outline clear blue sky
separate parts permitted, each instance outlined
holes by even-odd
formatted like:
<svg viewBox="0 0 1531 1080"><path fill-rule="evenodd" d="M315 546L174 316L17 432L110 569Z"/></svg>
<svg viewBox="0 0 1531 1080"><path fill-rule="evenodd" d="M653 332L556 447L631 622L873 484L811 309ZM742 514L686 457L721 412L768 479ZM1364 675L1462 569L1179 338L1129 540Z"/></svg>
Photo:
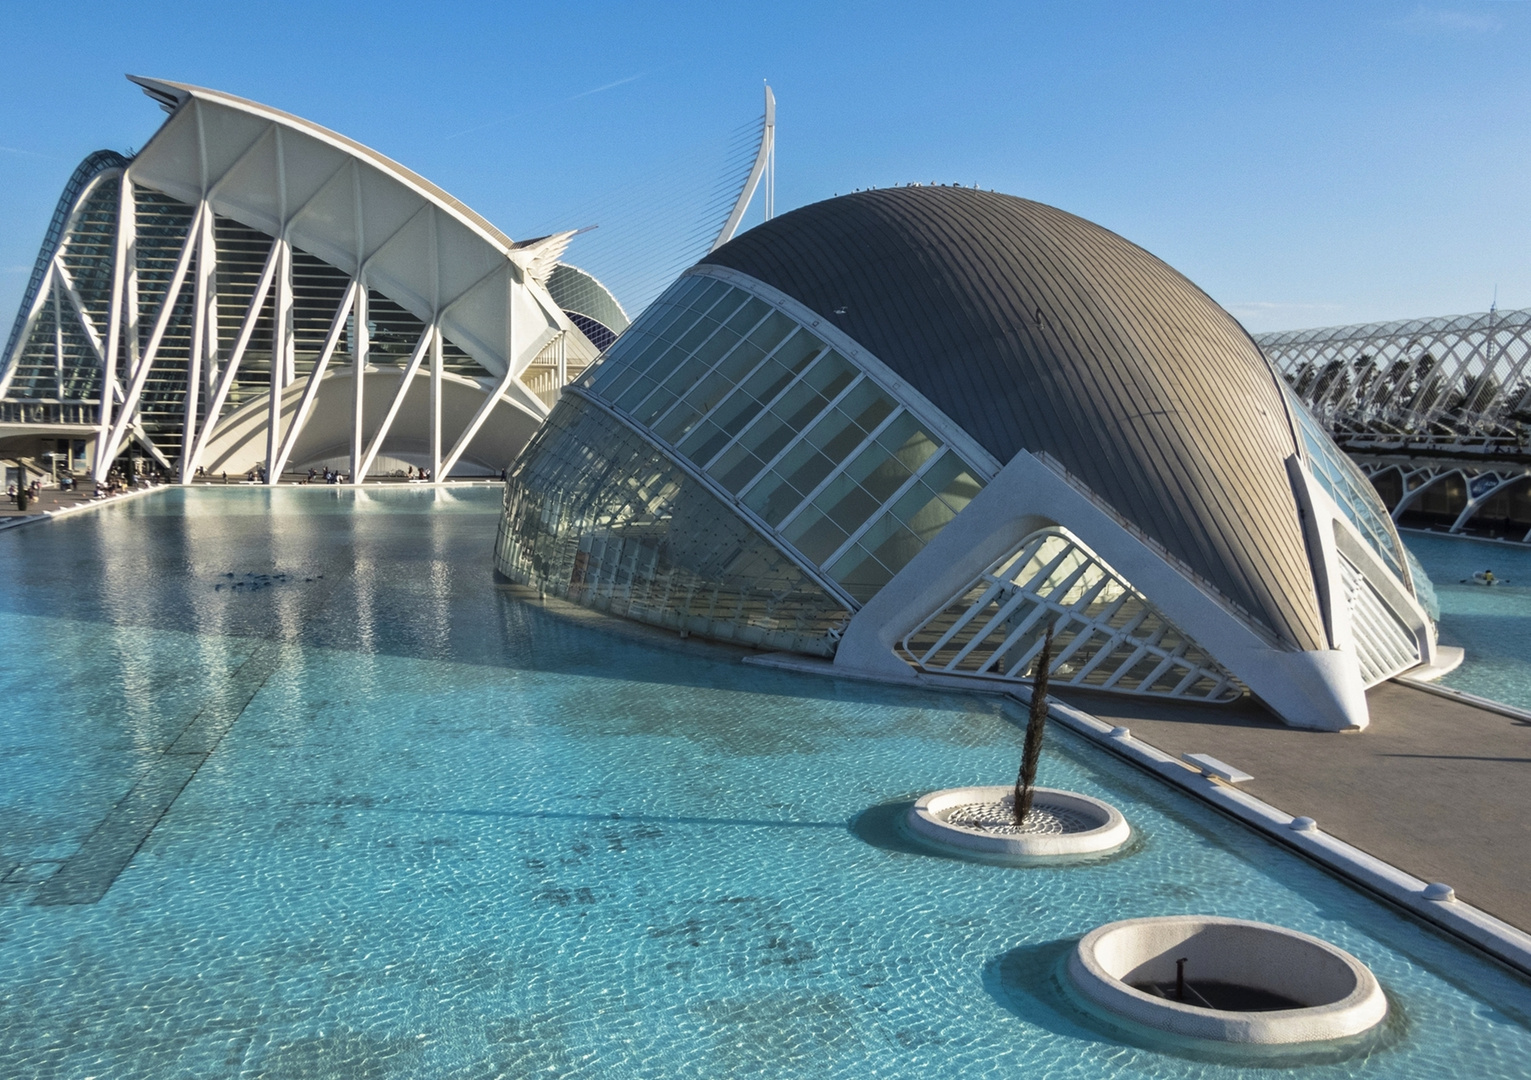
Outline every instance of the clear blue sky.
<svg viewBox="0 0 1531 1080"><path fill-rule="evenodd" d="M1524 3L1008 3L516 4L312 3L292 4L0 4L0 319L9 324L56 196L74 164L92 149L142 146L164 115L122 76L126 71L218 88L298 113L379 149L447 189L515 236L641 212L645 189L635 178L663 179L760 113L760 80L768 78L779 96L778 212L854 188L916 181L969 182L1051 203L1111 227L1177 266L1255 330L1486 310L1497 284L1500 307L1531 306L1531 5Z"/></svg>

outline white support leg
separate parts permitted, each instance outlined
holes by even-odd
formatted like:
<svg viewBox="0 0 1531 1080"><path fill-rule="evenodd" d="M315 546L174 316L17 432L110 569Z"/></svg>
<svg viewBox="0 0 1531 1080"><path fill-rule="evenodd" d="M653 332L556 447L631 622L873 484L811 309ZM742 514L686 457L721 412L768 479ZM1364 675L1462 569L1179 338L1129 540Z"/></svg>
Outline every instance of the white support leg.
<svg viewBox="0 0 1531 1080"><path fill-rule="evenodd" d="M362 464L364 457L364 380L368 357L370 339L368 297L364 279L360 279L355 303L354 332L352 341L353 359L353 425L350 464L352 485L360 485L363 481L365 474Z"/></svg>
<svg viewBox="0 0 1531 1080"><path fill-rule="evenodd" d="M299 436L305 425L323 377L331 360L354 304L358 284L353 280L349 285L334 317L319 358L307 379L302 397L284 438L273 471L273 475L279 475L285 468Z"/></svg>
<svg viewBox="0 0 1531 1080"><path fill-rule="evenodd" d="M286 240L279 238L276 242L278 249L278 263L275 277L276 299L274 309L270 371L266 466L267 485L276 485L280 479L275 469L281 443L281 405L293 347L291 259L291 248Z"/></svg>
<svg viewBox="0 0 1531 1080"><path fill-rule="evenodd" d="M173 274L143 354L135 363L133 377L110 441L108 457L115 458L120 451L149 373L157 356L158 350L180 296L195 248L202 217L206 207L205 203L199 206L179 255Z"/></svg>
<svg viewBox="0 0 1531 1080"><path fill-rule="evenodd" d="M398 389L379 428L374 435L361 464L358 475L365 475L372 465L401 407L412 382L437 331L433 324L425 328L400 379Z"/></svg>
<svg viewBox="0 0 1531 1080"><path fill-rule="evenodd" d="M200 425L200 414L203 367L206 360L208 297L214 274L216 257L212 240L211 213L204 213L198 241L193 327L189 353L184 406L179 477L181 485L191 484L194 470L189 466Z"/></svg>
<svg viewBox="0 0 1531 1080"><path fill-rule="evenodd" d="M430 461L431 479L433 483L440 483L444 478L440 472L442 460L442 377L443 352L442 335L438 332L432 335L432 353L430 387L430 440L431 444Z"/></svg>
<svg viewBox="0 0 1531 1080"><path fill-rule="evenodd" d="M193 474L200 464L207 445L220 417L222 408L235 378L272 284L275 272L278 250L274 242L255 291L246 310L236 342L206 410L206 416L197 437L188 467Z"/></svg>
<svg viewBox="0 0 1531 1080"><path fill-rule="evenodd" d="M93 477L96 482L104 481L112 460L108 456L113 419L114 390L125 317L124 307L128 267L136 258L133 240L136 234L136 217L130 175L125 171L119 179L119 196L105 355L102 372L100 406Z"/></svg>
<svg viewBox="0 0 1531 1080"><path fill-rule="evenodd" d="M104 347L95 326L87 312L86 307L75 286L66 268L60 260L55 260L53 269L55 280L55 287L62 289L65 297L74 311L74 318L84 333L97 359L98 364L104 362Z"/></svg>
<svg viewBox="0 0 1531 1080"><path fill-rule="evenodd" d="M515 377L514 368L509 368L485 399L442 463L443 475L449 474L472 441Z"/></svg>

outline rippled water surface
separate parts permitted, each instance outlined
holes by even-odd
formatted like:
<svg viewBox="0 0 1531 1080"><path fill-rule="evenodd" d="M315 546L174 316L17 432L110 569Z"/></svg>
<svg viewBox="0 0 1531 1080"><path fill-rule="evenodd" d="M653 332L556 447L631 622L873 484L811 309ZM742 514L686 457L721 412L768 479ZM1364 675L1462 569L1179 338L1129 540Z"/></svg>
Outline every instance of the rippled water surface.
<svg viewBox="0 0 1531 1080"><path fill-rule="evenodd" d="M1441 641L1466 648L1468 662L1442 680L1444 685L1531 710L1531 548L1485 541L1412 533L1405 533L1403 539L1423 565L1434 584L1441 610ZM1490 569L1502 583L1489 588L1472 582L1472 574Z"/></svg>
<svg viewBox="0 0 1531 1080"><path fill-rule="evenodd" d="M1372 965L1394 1002L1383 1036L1333 1059L1286 1061L1269 1076L1525 1076L1531 1052L1526 986L1264 841L1061 733L1051 732L1039 782L1110 798L1139 831L1128 853L1092 864L1017 870L918 854L890 823L919 791L1012 777L1021 731L993 699L928 695L750 669L721 652L653 644L556 617L492 587L489 566L498 492L176 491L0 536L0 673L0 1075L24 1077L1080 1077L1236 1077L1265 1071L1122 1039L1063 1000L1055 968L1072 941L1097 924L1129 916L1197 912L1270 920L1330 938Z"/></svg>

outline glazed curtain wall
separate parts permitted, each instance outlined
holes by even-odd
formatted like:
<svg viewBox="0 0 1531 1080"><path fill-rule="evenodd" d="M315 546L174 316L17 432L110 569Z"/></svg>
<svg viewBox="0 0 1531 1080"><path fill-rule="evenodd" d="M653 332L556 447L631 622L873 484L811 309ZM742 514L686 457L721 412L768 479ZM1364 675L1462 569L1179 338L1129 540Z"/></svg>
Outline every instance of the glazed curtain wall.
<svg viewBox="0 0 1531 1080"><path fill-rule="evenodd" d="M779 550L656 447L600 408L570 394L562 401L521 458L506 486L505 509L496 546L496 568L510 579L590 607L651 624L745 644L829 657L850 613Z"/></svg>
<svg viewBox="0 0 1531 1080"><path fill-rule="evenodd" d="M982 486L976 472L900 402L853 363L789 316L751 293L706 275L687 275L655 302L582 381L583 387L650 432L663 448L690 462L808 562L817 567L856 604L867 601L964 508Z"/></svg>
<svg viewBox="0 0 1531 1080"><path fill-rule="evenodd" d="M1352 461L1336 447L1305 406L1283 382L1282 386L1291 412L1296 419L1304 459L1314 477L1332 498L1367 543L1403 583L1409 584L1409 576L1404 567L1403 548L1386 509L1372 484Z"/></svg>

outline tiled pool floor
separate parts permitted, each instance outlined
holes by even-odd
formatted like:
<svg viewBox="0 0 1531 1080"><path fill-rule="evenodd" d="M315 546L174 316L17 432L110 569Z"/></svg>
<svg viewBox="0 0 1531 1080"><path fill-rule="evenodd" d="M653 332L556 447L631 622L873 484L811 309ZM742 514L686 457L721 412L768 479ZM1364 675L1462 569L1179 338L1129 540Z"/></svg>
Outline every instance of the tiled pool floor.
<svg viewBox="0 0 1531 1080"><path fill-rule="evenodd" d="M0 668L6 689L0 738L0 1075L53 1077L719 1077L1247 1076L1261 1071L1121 1040L1060 998L1053 968L1070 941L1098 923L1128 916L1192 911L1266 919L1327 937L1369 962L1390 993L1395 1015L1382 1039L1332 1060L1286 1063L1271 1076L1525 1076L1531 1052L1525 984L1125 766L1051 732L1041 781L1111 798L1139 830L1129 853L1091 865L1015 870L923 856L889 826L898 804L927 788L1010 777L1020 734L995 701L833 683L658 646L558 618L491 587L487 557L499 511L497 492L329 491L171 493L0 536Z"/></svg>

